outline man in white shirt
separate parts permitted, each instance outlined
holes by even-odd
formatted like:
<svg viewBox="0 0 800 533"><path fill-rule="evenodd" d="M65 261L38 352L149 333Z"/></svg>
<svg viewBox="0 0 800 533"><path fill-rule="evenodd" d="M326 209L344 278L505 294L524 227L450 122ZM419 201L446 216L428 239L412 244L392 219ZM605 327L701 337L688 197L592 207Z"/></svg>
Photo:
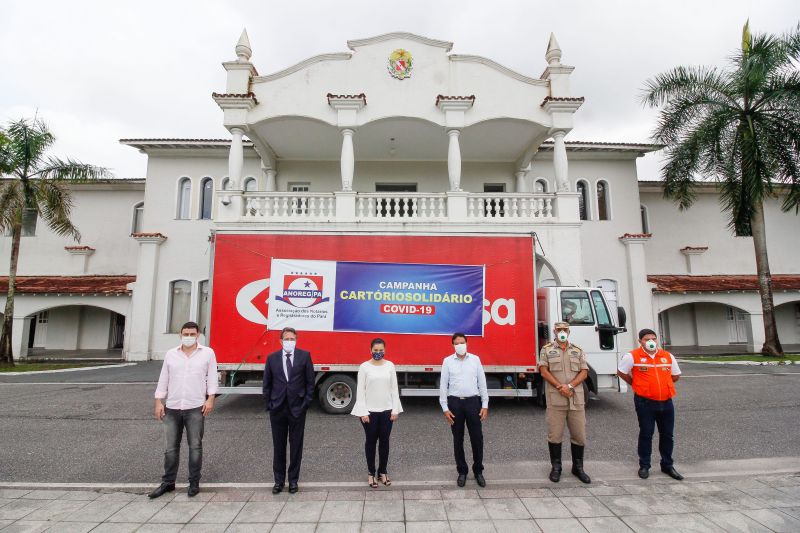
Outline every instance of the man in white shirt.
<svg viewBox="0 0 800 533"><path fill-rule="evenodd" d="M202 441L204 429L204 419L213 411L215 396L218 389L216 356L213 350L198 343L199 327L195 322L187 322L180 330L181 345L166 352L155 394L155 418L164 423L165 443L164 473L160 486L149 494L149 498L156 498L175 489L182 435L185 429L189 450L189 482L188 495L192 497L198 494L202 463Z"/></svg>
<svg viewBox="0 0 800 533"><path fill-rule="evenodd" d="M488 394L484 370L478 356L467 352L467 339L465 333L454 333L451 339L455 353L443 359L440 381L440 404L453 433L454 451L458 474L457 486L464 487L469 469L465 458L464 445L464 429L465 423L469 433L473 457L472 471L479 486L484 487L486 483L483 474L483 446L482 423L488 416Z"/></svg>

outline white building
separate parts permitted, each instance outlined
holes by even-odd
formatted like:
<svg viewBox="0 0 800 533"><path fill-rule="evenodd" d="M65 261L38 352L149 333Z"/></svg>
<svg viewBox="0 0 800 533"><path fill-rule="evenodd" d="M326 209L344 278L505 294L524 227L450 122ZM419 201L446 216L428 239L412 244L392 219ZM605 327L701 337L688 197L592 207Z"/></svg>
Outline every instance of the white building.
<svg viewBox="0 0 800 533"><path fill-rule="evenodd" d="M210 235L213 228L240 228L249 231L357 231L455 233L536 233L540 246L538 283L601 286L609 299L628 310L630 332L619 337L623 347L633 345L633 332L644 327L659 327L664 341L677 352L758 350L763 340L763 325L756 283L752 238L733 236L728 227L713 186L701 187L695 207L681 214L663 195L658 182L638 180L635 160L658 145L568 141L574 113L585 101L569 92L572 67L562 64L559 44L551 37L540 77L523 75L484 57L449 54L452 44L401 32L348 42L349 52L315 56L285 70L261 76L250 60L252 51L245 33L235 48L237 59L222 64L229 75L225 90L212 96L223 112L230 139L122 139L148 156L146 180L116 180L75 187L75 221L83 235L81 248L28 220L22 244L14 335L15 354L20 357L38 350L104 350L121 346L127 360L159 359L176 341L176 328L190 318L207 327L209 308ZM777 199L765 206L780 337L786 347L800 348L800 252L796 246L800 217L780 210ZM10 238L0 239L0 268L7 274Z"/></svg>

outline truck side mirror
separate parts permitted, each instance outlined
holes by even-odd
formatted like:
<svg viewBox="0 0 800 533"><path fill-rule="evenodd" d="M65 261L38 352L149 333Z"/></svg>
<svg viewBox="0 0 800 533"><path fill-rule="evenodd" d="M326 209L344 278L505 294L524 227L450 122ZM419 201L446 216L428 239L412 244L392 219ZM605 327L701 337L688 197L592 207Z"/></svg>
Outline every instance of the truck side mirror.
<svg viewBox="0 0 800 533"><path fill-rule="evenodd" d="M627 320L627 315L625 310L622 306L618 306L617 308L618 318L618 326L625 329Z"/></svg>

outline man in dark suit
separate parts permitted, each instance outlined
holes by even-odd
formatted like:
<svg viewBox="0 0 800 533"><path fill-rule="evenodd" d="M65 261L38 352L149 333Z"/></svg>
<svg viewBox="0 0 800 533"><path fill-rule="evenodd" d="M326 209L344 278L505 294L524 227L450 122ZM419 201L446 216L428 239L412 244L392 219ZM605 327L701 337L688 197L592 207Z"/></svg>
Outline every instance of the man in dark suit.
<svg viewBox="0 0 800 533"><path fill-rule="evenodd" d="M283 490L287 472L286 465L287 436L290 449L290 462L288 472L290 494L297 492L303 445L305 414L313 398L315 379L313 363L309 352L296 348L297 333L295 329L287 327L281 331L281 349L269 355L265 365L263 388L265 407L269 414L273 443L273 468L275 484L272 491L275 495Z"/></svg>

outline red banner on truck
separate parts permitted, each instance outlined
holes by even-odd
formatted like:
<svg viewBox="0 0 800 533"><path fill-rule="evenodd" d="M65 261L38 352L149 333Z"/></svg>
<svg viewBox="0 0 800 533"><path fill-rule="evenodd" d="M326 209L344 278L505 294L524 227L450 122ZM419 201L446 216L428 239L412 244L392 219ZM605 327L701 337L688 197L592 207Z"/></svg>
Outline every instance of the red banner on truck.
<svg viewBox="0 0 800 533"><path fill-rule="evenodd" d="M532 236L422 236L251 234L218 233L215 237L209 341L221 364L263 364L267 355L279 348L279 331L268 327L269 307L278 297L283 303L285 294L305 296L305 292L323 285L319 272L289 272L280 278L292 289L270 287L273 260L285 259L298 260L300 265L322 262L410 265L482 265L485 270L482 309L483 336L469 336L469 351L479 355L484 365L525 368L534 368L536 347L534 311L534 254ZM438 334L414 333L391 333L377 330L387 320L386 313L409 313L412 306L426 307L418 302L381 301L359 307L360 313L373 308L376 316L367 321L363 331L299 331L298 346L311 351L315 365L358 365L370 357L370 339L380 337L386 341L387 358L397 365L438 366L444 357L453 352L450 337L446 332L436 330ZM382 283L395 287L424 282L418 280L384 279L375 278L376 288ZM341 291L340 295L331 294L332 298L353 296L357 291ZM442 299L429 289L430 299ZM475 326L465 323L463 329L475 330ZM392 289L391 294L409 294Z"/></svg>

